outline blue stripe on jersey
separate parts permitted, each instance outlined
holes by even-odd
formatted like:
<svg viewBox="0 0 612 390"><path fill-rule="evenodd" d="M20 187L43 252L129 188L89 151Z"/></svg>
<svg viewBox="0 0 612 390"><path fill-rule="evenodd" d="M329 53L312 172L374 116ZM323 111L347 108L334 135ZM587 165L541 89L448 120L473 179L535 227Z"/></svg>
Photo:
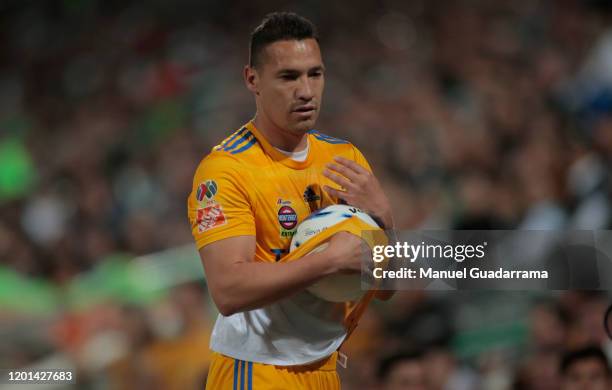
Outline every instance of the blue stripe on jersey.
<svg viewBox="0 0 612 390"><path fill-rule="evenodd" d="M234 375L233 386L233 390L237 390L238 376L238 360L234 359Z"/></svg>
<svg viewBox="0 0 612 390"><path fill-rule="evenodd" d="M332 144L347 144L348 142L343 140L331 138L323 137L318 135L314 135L316 139Z"/></svg>
<svg viewBox="0 0 612 390"><path fill-rule="evenodd" d="M321 141L323 141L330 144L347 144L350 142L339 140L341 141L333 141L322 138L315 136L315 138Z"/></svg>
<svg viewBox="0 0 612 390"><path fill-rule="evenodd" d="M240 153L248 149L257 142L256 138L253 136L249 142L240 148L236 150L234 150L229 153L234 154Z"/></svg>
<svg viewBox="0 0 612 390"><path fill-rule="evenodd" d="M245 126L230 136L226 141L222 143L224 145L222 146L227 146L227 144L231 142L239 136L245 133L246 130L247 132L247 128Z"/></svg>
<svg viewBox="0 0 612 390"><path fill-rule="evenodd" d="M240 361L241 365L240 372L241 379L240 377L240 390L246 390L244 389L245 381L245 363L244 361Z"/></svg>
<svg viewBox="0 0 612 390"><path fill-rule="evenodd" d="M244 126L243 128L237 131L227 138L214 148L215 150L219 150L224 148L225 147L237 137L242 134L248 129Z"/></svg>
<svg viewBox="0 0 612 390"><path fill-rule="evenodd" d="M253 362L248 362L248 390L252 390L252 385L253 367Z"/></svg>
<svg viewBox="0 0 612 390"><path fill-rule="evenodd" d="M333 141L348 142L341 139L326 135L325 134L317 133L316 136L327 140Z"/></svg>
<svg viewBox="0 0 612 390"><path fill-rule="evenodd" d="M348 144L349 142L344 140L326 135L319 132L315 130L310 130L308 133L313 135L316 139L332 144Z"/></svg>
<svg viewBox="0 0 612 390"><path fill-rule="evenodd" d="M232 149L238 145L246 140L251 133L251 132L245 128L239 133L235 136L242 135L241 137L230 144L231 141L228 141L228 145L223 148L224 151L228 151Z"/></svg>

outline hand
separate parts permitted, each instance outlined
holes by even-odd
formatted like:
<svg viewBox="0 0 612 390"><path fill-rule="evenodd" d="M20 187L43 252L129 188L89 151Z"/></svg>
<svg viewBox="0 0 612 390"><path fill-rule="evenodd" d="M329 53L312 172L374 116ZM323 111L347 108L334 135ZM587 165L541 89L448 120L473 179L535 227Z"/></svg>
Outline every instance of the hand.
<svg viewBox="0 0 612 390"><path fill-rule="evenodd" d="M330 195L343 200L348 204L359 208L371 215L379 219L384 225L385 230L393 228L393 220L391 210L390 203L378 181L372 173L354 161L341 157L335 157L336 163L327 164L327 168L322 174L343 188L343 190L334 189L328 186L324 186L324 190Z"/></svg>
<svg viewBox="0 0 612 390"><path fill-rule="evenodd" d="M356 273L361 272L362 263L364 258L368 255L371 259L371 254L369 248L361 238L353 234L346 232L338 232L332 236L328 243L330 244L325 250L329 253L332 260L336 265L335 269L339 272L346 273ZM368 264L373 262L369 261Z"/></svg>

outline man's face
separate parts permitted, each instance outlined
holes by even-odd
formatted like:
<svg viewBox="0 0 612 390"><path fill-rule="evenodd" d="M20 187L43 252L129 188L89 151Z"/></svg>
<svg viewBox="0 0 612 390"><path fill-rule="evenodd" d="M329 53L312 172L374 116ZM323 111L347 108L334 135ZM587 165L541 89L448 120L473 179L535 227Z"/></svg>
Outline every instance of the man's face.
<svg viewBox="0 0 612 390"><path fill-rule="evenodd" d="M259 64L255 70L251 89L257 92L256 96L261 112L257 113L278 128L288 131L296 135L300 135L313 128L319 114L324 84L324 70L319 46L315 39L306 39L302 40L288 40L278 41L266 46L261 54Z"/></svg>
<svg viewBox="0 0 612 390"><path fill-rule="evenodd" d="M595 358L575 362L568 370L563 379L563 390L604 390L609 389L609 379L605 367L603 367L602 362Z"/></svg>

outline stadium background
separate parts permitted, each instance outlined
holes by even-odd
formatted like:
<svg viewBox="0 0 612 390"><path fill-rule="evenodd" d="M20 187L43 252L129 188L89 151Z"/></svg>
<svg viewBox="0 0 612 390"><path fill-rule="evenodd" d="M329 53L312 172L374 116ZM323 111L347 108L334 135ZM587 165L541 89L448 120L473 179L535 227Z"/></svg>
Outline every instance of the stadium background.
<svg viewBox="0 0 612 390"><path fill-rule="evenodd" d="M248 120L254 112L253 99L244 87L240 73L247 58L248 33L269 10L294 10L318 24L327 71L324 102L318 130L354 142L370 160L393 204L399 228L609 229L612 224L611 168L612 148L612 7L608 1L557 0L328 2L316 1L252 1L239 3L200 1L9 1L0 4L0 339L0 367L75 367L82 388L202 388L208 360L207 341L215 311L208 298L186 218L185 201L197 163L222 137ZM563 349L596 342L611 351L601 323L610 296L602 292L421 292L400 292L392 301L372 307L350 344L349 368L341 371L345 389L375 388L380 360L398 350L424 350L423 365L434 389L558 389L558 361Z"/></svg>

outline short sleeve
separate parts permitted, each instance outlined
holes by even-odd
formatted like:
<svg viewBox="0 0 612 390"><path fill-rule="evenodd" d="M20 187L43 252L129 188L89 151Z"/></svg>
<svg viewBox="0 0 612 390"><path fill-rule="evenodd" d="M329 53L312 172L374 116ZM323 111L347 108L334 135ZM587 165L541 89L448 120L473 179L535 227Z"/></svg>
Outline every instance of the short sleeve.
<svg viewBox="0 0 612 390"><path fill-rule="evenodd" d="M245 235L255 235L256 230L249 195L244 188L248 188L244 177L240 175L235 163L221 159L209 158L201 162L195 173L192 190L188 199L188 215L193 236L198 250L212 242L231 237Z"/></svg>

